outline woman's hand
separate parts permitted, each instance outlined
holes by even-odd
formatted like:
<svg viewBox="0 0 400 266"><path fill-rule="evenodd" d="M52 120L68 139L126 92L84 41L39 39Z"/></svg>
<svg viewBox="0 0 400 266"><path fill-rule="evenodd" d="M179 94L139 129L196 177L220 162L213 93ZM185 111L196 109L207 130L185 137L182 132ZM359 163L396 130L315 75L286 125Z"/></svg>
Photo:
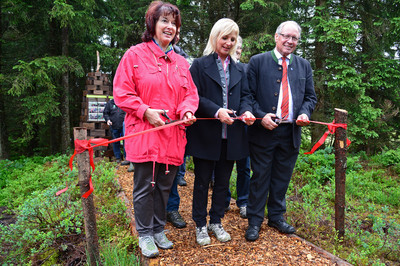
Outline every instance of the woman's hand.
<svg viewBox="0 0 400 266"><path fill-rule="evenodd" d="M229 114L233 114L234 112L231 110L223 108L220 108L218 112L218 116L219 120L223 123L225 123L229 125L232 125L234 121L235 120L231 118Z"/></svg>
<svg viewBox="0 0 400 266"><path fill-rule="evenodd" d="M241 116L242 121L245 123L247 123L245 124L249 126L251 125L255 122L256 118L255 117L250 111L245 111L247 112L244 112Z"/></svg>
<svg viewBox="0 0 400 266"><path fill-rule="evenodd" d="M191 125L196 121L196 117L191 113L193 112L186 112L183 118L184 120L186 119L190 120L184 123L186 125Z"/></svg>
<svg viewBox="0 0 400 266"><path fill-rule="evenodd" d="M165 110L148 108L145 112L144 115L144 116L149 122L149 123L155 127L157 127L165 125L165 122L159 117L165 112L163 111Z"/></svg>

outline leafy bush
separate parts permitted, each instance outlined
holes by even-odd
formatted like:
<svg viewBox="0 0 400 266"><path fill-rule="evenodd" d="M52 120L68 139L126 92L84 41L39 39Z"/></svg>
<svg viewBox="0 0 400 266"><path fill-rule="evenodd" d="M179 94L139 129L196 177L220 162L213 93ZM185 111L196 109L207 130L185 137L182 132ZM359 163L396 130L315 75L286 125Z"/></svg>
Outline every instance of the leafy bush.
<svg viewBox="0 0 400 266"><path fill-rule="evenodd" d="M379 163L384 166L386 167L388 166L392 166L397 164L400 163L400 149L396 149L398 150L388 150L384 151L379 155L375 156L376 159L378 159Z"/></svg>
<svg viewBox="0 0 400 266"><path fill-rule="evenodd" d="M79 197L77 189L71 189L56 198L55 194L61 187L51 187L43 191L37 191L33 192L31 197L27 200L18 208L17 213L18 214L16 223L12 224L7 227L3 226L0 229L1 239L2 245L9 247L9 253L4 260L9 263L16 264L20 262L28 263L31 257L40 254L53 250L59 249L63 243L69 236L81 234L83 227L82 222L83 216L80 202L76 199Z"/></svg>
<svg viewBox="0 0 400 266"><path fill-rule="evenodd" d="M330 146L311 155L300 154L287 195L288 217L294 225L298 227L297 233L315 244L357 265L396 264L400 263L400 179L384 166L393 165L399 165L399 149L394 151L386 151L372 159L373 167L369 166L363 153L347 157L346 192L346 205L345 238L342 242L338 240L334 222L335 192L335 157Z"/></svg>
<svg viewBox="0 0 400 266"><path fill-rule="evenodd" d="M31 198L34 191L43 190L51 186L62 186L66 181L70 182L77 179L77 170L69 171L68 166L68 156L63 156L55 157L55 156L48 157L38 157L24 158L14 161L5 160L0 163L5 166L0 171L0 180L3 180L3 186L0 190L0 206L6 206L10 209L14 209L21 205L27 199Z"/></svg>
<svg viewBox="0 0 400 266"><path fill-rule="evenodd" d="M57 157L39 157L25 158L15 161L0 161L0 165L6 167L0 169L0 175L6 183L0 191L0 206L4 205L8 207L10 211L16 213L16 223L8 226L0 226L0 261L7 264L41 264L45 262L52 265L66 262L66 257L64 253L70 250L74 251L78 248L84 250L83 215L79 187L75 185L78 181L77 170L69 171L67 155ZM118 255L132 257L137 246L137 240L130 235L129 220L126 214L126 207L117 196L121 189L115 178L115 164L102 161L96 163L96 169L92 174L93 182L95 190L93 196L97 210L96 216L98 233L101 245L111 245L131 253ZM59 190L65 187L66 180L69 185L69 189L58 197L54 194Z"/></svg>

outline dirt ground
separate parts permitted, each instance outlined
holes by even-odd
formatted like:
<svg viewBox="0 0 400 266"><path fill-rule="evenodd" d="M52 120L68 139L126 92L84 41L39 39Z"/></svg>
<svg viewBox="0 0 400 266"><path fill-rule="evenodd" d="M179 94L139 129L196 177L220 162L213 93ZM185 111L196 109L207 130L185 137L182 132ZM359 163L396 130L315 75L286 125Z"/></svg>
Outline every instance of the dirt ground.
<svg viewBox="0 0 400 266"><path fill-rule="evenodd" d="M187 172L185 178L188 184L184 187L178 186L178 190L181 198L180 213L187 223L187 227L182 229L177 229L167 222L166 229L166 235L174 244L174 248L169 250L160 250L160 256L154 259L144 259L142 264L153 265L346 265L346 262L315 246L295 235L289 235L281 234L276 230L267 226L266 219L262 225L260 233L260 238L254 242L249 242L245 240L244 235L247 228L247 220L239 217L239 210L233 198L230 205L231 210L226 213L222 221L224 228L232 237L231 241L224 243L219 242L215 237L210 234L211 240L211 244L203 247L197 244L195 238L195 224L191 217L192 201L192 195L194 179L193 173ZM127 199L128 208L132 208L133 173L127 173L128 166L120 166L117 171L118 178Z"/></svg>

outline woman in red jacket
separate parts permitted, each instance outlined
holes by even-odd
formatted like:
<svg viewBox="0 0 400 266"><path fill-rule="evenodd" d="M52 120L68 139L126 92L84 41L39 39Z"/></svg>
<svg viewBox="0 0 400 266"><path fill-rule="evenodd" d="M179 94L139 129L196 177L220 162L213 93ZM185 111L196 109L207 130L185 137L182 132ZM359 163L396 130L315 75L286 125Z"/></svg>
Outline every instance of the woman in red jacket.
<svg viewBox="0 0 400 266"><path fill-rule="evenodd" d="M156 0L150 4L145 17L146 29L142 37L143 42L130 48L122 58L115 75L114 82L114 98L117 105L126 112L125 123L127 135L164 125L166 119L162 116L165 111L170 119L189 119L188 126L195 120L194 114L197 109L199 100L196 88L192 80L188 62L181 56L175 53L172 46L176 41L176 33L181 24L180 10L174 5ZM173 243L168 240L164 232L164 228L166 221L166 206L170 189L179 165L183 163L186 141L185 128L179 125L131 138L126 140L126 159L135 163L133 199L136 227L139 237L139 246L144 256L153 258L159 254L157 246L163 249L172 248Z"/></svg>

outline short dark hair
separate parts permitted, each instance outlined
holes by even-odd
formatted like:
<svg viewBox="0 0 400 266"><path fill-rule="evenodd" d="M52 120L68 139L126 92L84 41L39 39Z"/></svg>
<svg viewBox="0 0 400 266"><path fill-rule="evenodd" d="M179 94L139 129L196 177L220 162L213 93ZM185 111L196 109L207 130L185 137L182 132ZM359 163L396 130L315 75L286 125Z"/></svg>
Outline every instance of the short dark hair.
<svg viewBox="0 0 400 266"><path fill-rule="evenodd" d="M160 1L153 1L149 6L145 18L146 29L142 36L142 41L145 42L151 41L155 34L156 24L159 19L162 15L170 15L174 16L177 32L181 25L181 18L179 9L175 5L168 3ZM173 40L172 39L172 44L176 43L176 34Z"/></svg>

